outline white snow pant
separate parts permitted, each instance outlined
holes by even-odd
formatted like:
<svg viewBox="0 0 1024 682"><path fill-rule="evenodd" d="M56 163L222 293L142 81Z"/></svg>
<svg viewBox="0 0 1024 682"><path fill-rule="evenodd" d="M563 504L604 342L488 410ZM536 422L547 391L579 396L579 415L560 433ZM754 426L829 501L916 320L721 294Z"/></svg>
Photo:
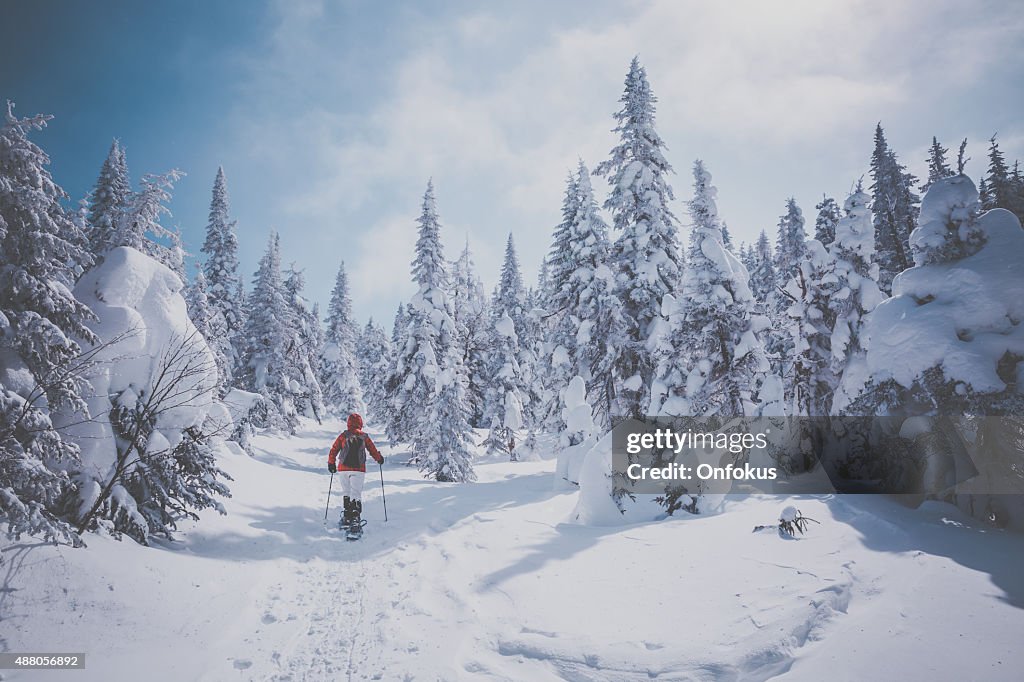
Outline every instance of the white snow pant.
<svg viewBox="0 0 1024 682"><path fill-rule="evenodd" d="M365 477L365 472L351 471L340 471L342 491L343 495L354 500L361 500L361 494Z"/></svg>

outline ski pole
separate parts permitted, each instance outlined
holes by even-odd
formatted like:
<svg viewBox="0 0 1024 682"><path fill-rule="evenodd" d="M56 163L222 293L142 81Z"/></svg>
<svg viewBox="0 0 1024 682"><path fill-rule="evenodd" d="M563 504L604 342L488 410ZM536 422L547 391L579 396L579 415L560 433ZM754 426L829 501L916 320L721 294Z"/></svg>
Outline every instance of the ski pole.
<svg viewBox="0 0 1024 682"><path fill-rule="evenodd" d="M379 464L381 481L382 495L382 499L384 508L385 522L388 520L387 516L386 503L386 499L384 491L384 482L383 475L382 464Z"/></svg>
<svg viewBox="0 0 1024 682"><path fill-rule="evenodd" d="M333 478L334 474L332 471L331 475L328 494L327 499L327 505L325 509L324 522L326 523L328 515L330 497L333 484Z"/></svg>

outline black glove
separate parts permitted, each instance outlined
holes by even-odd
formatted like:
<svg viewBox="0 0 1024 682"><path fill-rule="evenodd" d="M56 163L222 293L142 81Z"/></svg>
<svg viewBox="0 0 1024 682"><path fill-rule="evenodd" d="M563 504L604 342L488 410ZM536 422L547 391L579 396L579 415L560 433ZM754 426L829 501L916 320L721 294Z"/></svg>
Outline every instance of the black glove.
<svg viewBox="0 0 1024 682"><path fill-rule="evenodd" d="M332 474L336 473L337 469L335 464L333 463L328 463L328 471Z"/></svg>

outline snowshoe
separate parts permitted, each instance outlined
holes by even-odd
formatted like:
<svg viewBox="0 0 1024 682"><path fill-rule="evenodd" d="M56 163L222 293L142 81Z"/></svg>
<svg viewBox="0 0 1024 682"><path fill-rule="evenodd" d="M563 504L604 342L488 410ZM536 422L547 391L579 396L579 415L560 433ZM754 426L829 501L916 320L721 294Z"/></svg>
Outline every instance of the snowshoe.
<svg viewBox="0 0 1024 682"><path fill-rule="evenodd" d="M367 522L366 520L359 520L349 525L346 529L346 539L351 541L360 539L363 533L363 528Z"/></svg>

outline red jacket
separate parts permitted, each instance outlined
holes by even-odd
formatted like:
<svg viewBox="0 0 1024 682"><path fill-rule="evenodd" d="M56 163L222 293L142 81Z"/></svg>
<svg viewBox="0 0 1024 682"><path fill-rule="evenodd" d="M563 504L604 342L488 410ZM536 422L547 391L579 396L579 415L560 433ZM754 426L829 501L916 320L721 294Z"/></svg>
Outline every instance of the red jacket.
<svg viewBox="0 0 1024 682"><path fill-rule="evenodd" d="M347 421L347 430L338 436L329 451L328 464L337 464L338 471L354 471L365 472L365 457L361 464L355 467L345 466L344 461L338 462L338 455L346 445L347 437L358 435L364 439L366 449L369 453L379 464L383 464L383 458L369 436L362 431L363 421L361 415L352 412Z"/></svg>

